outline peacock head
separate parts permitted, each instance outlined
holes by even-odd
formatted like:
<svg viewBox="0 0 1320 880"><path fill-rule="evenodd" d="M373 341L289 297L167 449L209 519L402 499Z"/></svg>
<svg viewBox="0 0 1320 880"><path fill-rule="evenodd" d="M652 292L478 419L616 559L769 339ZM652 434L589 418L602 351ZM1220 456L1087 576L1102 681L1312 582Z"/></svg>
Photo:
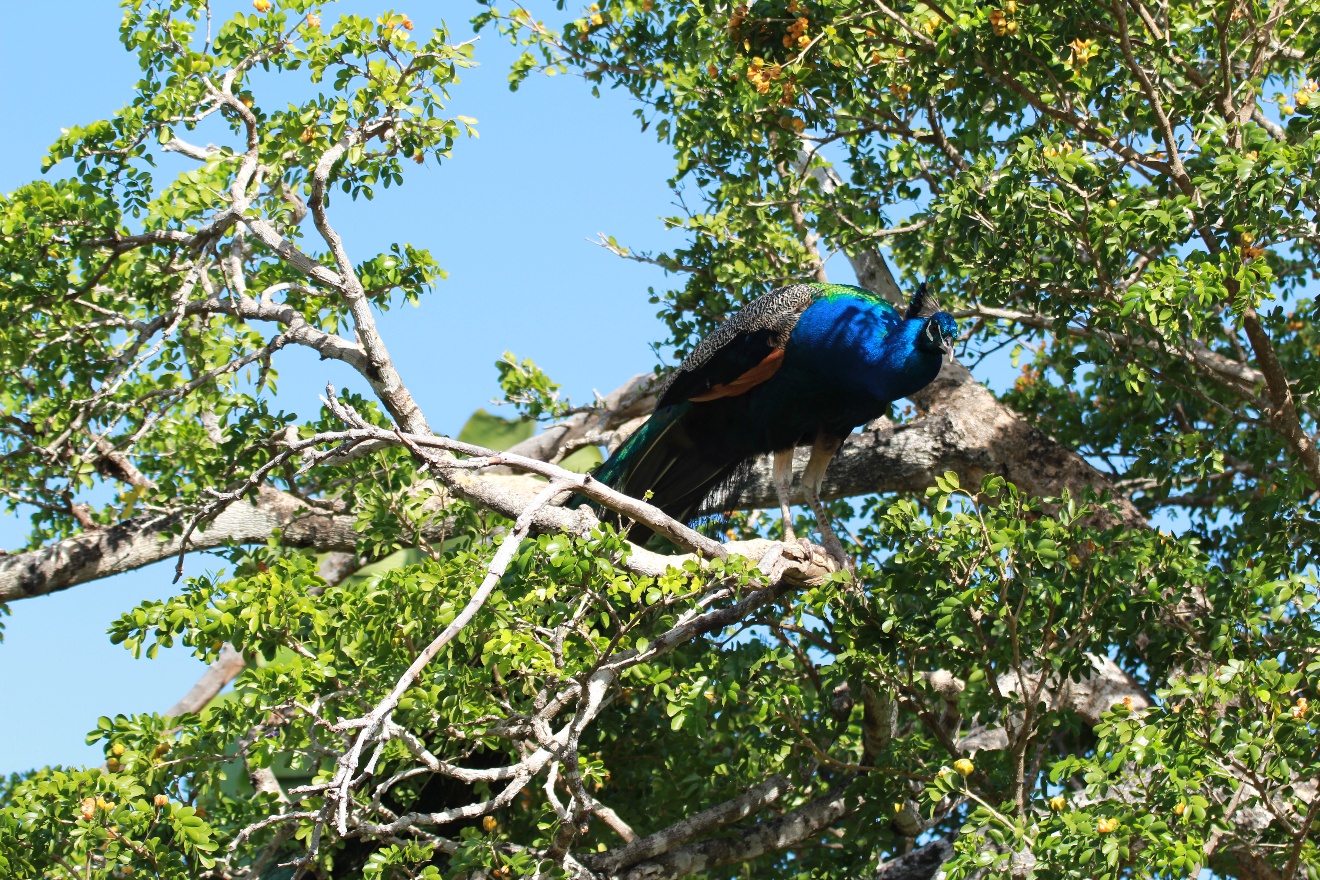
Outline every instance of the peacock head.
<svg viewBox="0 0 1320 880"><path fill-rule="evenodd" d="M917 344L920 349L929 352L938 352L950 359L953 355L953 344L958 334L957 325L952 316L941 310L934 296L929 293L927 286L923 281L918 287L907 310L905 317L911 319L926 319L918 337Z"/></svg>
<svg viewBox="0 0 1320 880"><path fill-rule="evenodd" d="M958 333L956 321L947 312L939 312L927 319L918 337L918 345L921 349L932 352L940 352L944 357L952 358L954 342L957 338Z"/></svg>

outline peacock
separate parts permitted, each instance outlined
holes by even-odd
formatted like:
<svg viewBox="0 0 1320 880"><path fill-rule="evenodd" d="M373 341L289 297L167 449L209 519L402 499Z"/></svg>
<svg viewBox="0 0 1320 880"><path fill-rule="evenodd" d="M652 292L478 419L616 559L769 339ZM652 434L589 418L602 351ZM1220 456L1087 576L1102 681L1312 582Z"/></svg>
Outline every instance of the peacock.
<svg viewBox="0 0 1320 880"><path fill-rule="evenodd" d="M855 286L806 282L769 291L726 320L695 347L663 386L654 413L593 474L614 489L639 498L650 492L650 502L678 520L691 522L754 456L773 453L772 471L787 540L795 540L789 506L794 447L811 443L811 454L801 477L803 492L817 520L825 548L841 566L847 560L818 494L830 462L852 430L887 412L893 401L916 393L935 379L958 334L956 323L920 284L904 315L874 293ZM629 537L643 543L651 532L635 525Z"/></svg>

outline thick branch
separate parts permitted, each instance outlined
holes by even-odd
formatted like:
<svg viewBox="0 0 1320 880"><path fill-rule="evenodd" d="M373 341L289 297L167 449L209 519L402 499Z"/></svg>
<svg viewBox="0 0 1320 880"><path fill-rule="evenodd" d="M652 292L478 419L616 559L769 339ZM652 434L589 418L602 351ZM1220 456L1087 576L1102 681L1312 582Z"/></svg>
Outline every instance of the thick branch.
<svg viewBox="0 0 1320 880"><path fill-rule="evenodd" d="M146 566L178 554L180 533L187 518L183 513L167 516L138 516L98 531L91 531L30 552L0 556L0 603L42 595ZM275 529L283 529L283 543L288 546L327 550L353 550L360 536L354 529L354 517L311 511L296 497L270 488L262 488L254 501L237 501L219 514L205 529L194 532L189 543L191 550L208 550L235 544L266 542ZM432 526L437 537L441 535L439 524Z"/></svg>
<svg viewBox="0 0 1320 880"><path fill-rule="evenodd" d="M808 842L823 831L862 805L861 798L840 792L810 802L776 819L735 830L732 834L687 845L631 867L624 872L608 875L619 880L668 880L707 871L728 864L749 861L771 852L779 851Z"/></svg>
<svg viewBox="0 0 1320 880"><path fill-rule="evenodd" d="M612 873L652 858L692 839L747 817L780 798L792 788L788 779L777 775L749 789L741 795L688 817L662 830L632 842L623 847L592 856L583 856L582 860L595 870Z"/></svg>

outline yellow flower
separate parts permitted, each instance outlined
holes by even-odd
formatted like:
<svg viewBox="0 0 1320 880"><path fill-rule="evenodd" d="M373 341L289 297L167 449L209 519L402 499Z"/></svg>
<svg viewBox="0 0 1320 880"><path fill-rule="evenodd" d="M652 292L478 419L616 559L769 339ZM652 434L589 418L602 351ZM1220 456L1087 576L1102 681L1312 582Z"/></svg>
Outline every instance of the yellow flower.
<svg viewBox="0 0 1320 880"><path fill-rule="evenodd" d="M593 26L601 26L604 21L603 15L600 13L592 13L590 20Z"/></svg>
<svg viewBox="0 0 1320 880"><path fill-rule="evenodd" d="M956 771L965 777L969 776L975 769L972 761L966 758L962 758L955 761L953 766Z"/></svg>
<svg viewBox="0 0 1320 880"><path fill-rule="evenodd" d="M253 0L253 7L260 13L267 13L272 9L273 5L271 0Z"/></svg>
<svg viewBox="0 0 1320 880"><path fill-rule="evenodd" d="M1090 59L1096 55L1098 51L1094 46L1094 41L1085 39L1078 38L1067 44L1072 50L1072 55L1069 61L1070 65L1085 65Z"/></svg>
<svg viewBox="0 0 1320 880"><path fill-rule="evenodd" d="M1119 825L1118 820L1110 817L1104 817L1098 820L1096 827L1097 831L1102 834L1111 833L1118 829Z"/></svg>
<svg viewBox="0 0 1320 880"><path fill-rule="evenodd" d="M1304 697L1299 697L1295 705L1291 708L1290 713L1291 717L1295 719L1300 719L1304 717L1308 710L1309 706L1308 700Z"/></svg>
<svg viewBox="0 0 1320 880"><path fill-rule="evenodd" d="M314 28L319 28L321 24L321 20L318 14L312 13L307 16L306 22L309 27Z"/></svg>
<svg viewBox="0 0 1320 880"><path fill-rule="evenodd" d="M1182 816L1187 808L1187 804L1181 801L1173 807L1173 811L1175 815Z"/></svg>
<svg viewBox="0 0 1320 880"><path fill-rule="evenodd" d="M155 795L153 802L156 807L163 807L168 806L169 802L168 796L162 793Z"/></svg>
<svg viewBox="0 0 1320 880"><path fill-rule="evenodd" d="M90 821L94 816L96 807L96 801L93 797L88 797L83 799L80 805L80 812L83 818Z"/></svg>
<svg viewBox="0 0 1320 880"><path fill-rule="evenodd" d="M1066 798L1061 794L1060 794L1050 798L1049 803L1050 808L1055 811L1062 811L1066 805Z"/></svg>
<svg viewBox="0 0 1320 880"><path fill-rule="evenodd" d="M488 815L482 819L482 828L488 833L494 832L498 826L498 821L494 816Z"/></svg>

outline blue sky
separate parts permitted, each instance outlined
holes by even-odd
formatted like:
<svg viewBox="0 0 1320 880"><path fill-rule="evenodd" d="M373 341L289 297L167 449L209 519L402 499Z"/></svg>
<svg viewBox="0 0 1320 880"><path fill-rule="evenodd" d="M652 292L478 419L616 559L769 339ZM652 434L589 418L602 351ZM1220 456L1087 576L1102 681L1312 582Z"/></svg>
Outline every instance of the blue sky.
<svg viewBox="0 0 1320 880"><path fill-rule="evenodd" d="M336 202L332 215L354 258L360 260L398 241L430 248L450 276L417 308L399 307L380 318L383 332L400 371L436 430L450 433L498 394L494 363L506 349L537 361L576 400L590 399L593 388L605 393L656 362L648 344L666 336L646 289L668 283L659 269L614 257L588 241L602 230L629 246L656 249L678 243L658 218L675 213L665 181L672 171L669 149L641 130L626 97L608 91L598 100L579 78L538 77L511 94L505 76L514 51L501 38L485 34L476 47L480 68L467 71L453 91L449 111L477 118L480 139L460 141L449 163L410 168L405 187L382 191L372 203ZM10 606L0 656L0 775L48 764L100 761L100 752L83 744L99 715L164 710L189 688L204 667L177 649L153 661L133 659L104 635L114 617L145 599L172 592L170 564L164 564ZM0 192L40 176L40 159L61 128L107 117L130 99L138 69L118 41L119 8L108 0L47 0L41 3L7 4L0 34L0 114L9 122L0 144ZM307 352L286 350L280 361L280 404L293 411L313 411L327 380L346 381L351 377ZM421 4L412 9L395 0L395 8L409 13L423 35L445 14L454 39L469 39L475 3ZM25 535L24 520L0 517L0 548L17 548ZM373 15L388 7L386 0L352 1L339 8ZM191 574L221 567L214 557L191 557ZM222 18L240 6L231 2L215 4Z"/></svg>

